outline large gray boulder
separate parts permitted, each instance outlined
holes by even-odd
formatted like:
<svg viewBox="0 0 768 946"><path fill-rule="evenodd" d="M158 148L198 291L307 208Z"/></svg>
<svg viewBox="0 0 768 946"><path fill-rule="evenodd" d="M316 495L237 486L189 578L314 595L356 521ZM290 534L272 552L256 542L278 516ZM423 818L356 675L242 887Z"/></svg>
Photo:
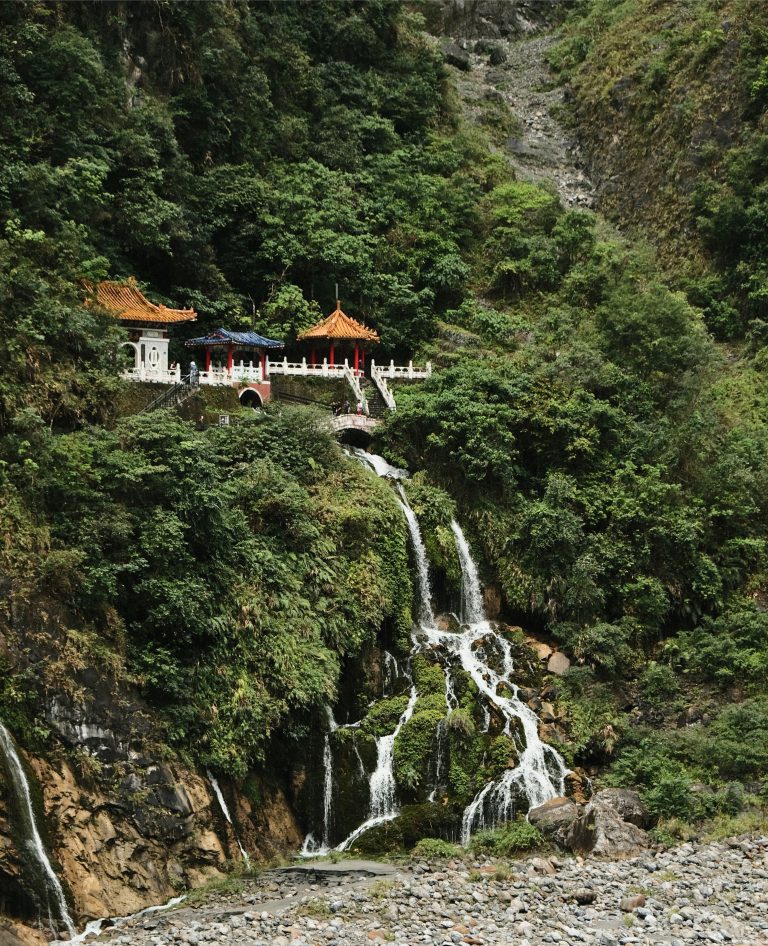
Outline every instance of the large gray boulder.
<svg viewBox="0 0 768 946"><path fill-rule="evenodd" d="M571 798L563 797L556 797L528 811L528 820L540 830L543 835L561 846L566 846L568 836L574 822L579 818L580 808Z"/></svg>
<svg viewBox="0 0 768 946"><path fill-rule="evenodd" d="M569 830L565 845L577 853L590 853L597 856L616 858L633 856L649 848L648 834L636 824L624 819L622 812L636 818L643 809L642 803L636 793L623 790L618 791L609 789L597 793L584 808Z"/></svg>
<svg viewBox="0 0 768 946"><path fill-rule="evenodd" d="M650 815L638 792L630 789L618 788L609 788L603 790L599 793L601 798L611 805L623 820L644 829L650 826Z"/></svg>

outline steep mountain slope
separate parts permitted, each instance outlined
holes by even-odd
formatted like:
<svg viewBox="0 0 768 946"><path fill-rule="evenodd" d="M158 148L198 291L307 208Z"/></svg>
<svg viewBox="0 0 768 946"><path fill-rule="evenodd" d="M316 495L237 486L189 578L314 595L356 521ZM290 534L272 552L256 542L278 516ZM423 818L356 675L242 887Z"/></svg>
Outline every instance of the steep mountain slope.
<svg viewBox="0 0 768 946"><path fill-rule="evenodd" d="M623 0L617 3L588 1L576 5L552 60L569 90L574 122L585 149L603 212L634 234L653 241L665 266L705 314L709 329L722 338L742 337L754 319L765 320L764 226L766 77L768 46L768 12L765 5L736 0L713 3L696 0Z"/></svg>
<svg viewBox="0 0 768 946"><path fill-rule="evenodd" d="M205 770L219 778L242 844L258 858L295 848L325 804L325 749L333 750L345 818L363 817L380 744L391 753L393 788L411 807L381 846L456 831L457 813L490 778L502 778L520 749L498 713L485 712L471 675L458 675L450 715L445 678L432 652L407 664L414 575L399 496L343 455L308 409L242 416L228 429L198 430L172 414L118 419L122 399L113 356L121 333L105 316L81 308L80 278L136 273L154 297L199 308L195 333L224 320L291 338L329 300L336 279L357 313L381 330L386 352L431 356L437 369L430 381L402 389L379 448L414 473L403 491L421 525L438 611L458 610L463 582L452 519L465 529L501 629L484 635L514 660L528 710L543 712L539 735L594 778L641 786L663 836L699 830L687 824L755 806L766 774L766 580L768 401L754 300L738 297L749 256L720 260L683 239L688 151L659 241L663 264L632 232L630 214L602 197L621 230L584 208L593 194L543 59L559 4L483 2L416 8L394 2L164 3L4 5L0 13L5 98L0 177L0 347L6 367L0 379L0 715L40 780L50 848L72 892L77 919L129 910L219 873L242 855ZM595 2L564 23L556 56L602 187L594 143L618 124L590 83L623 29L628 41L669 4ZM759 252L760 154L757 117L741 114L747 159L725 161L741 178L708 191L713 214L739 206L740 254ZM45 913L11 808L0 810L2 910L30 921ZM622 170L630 190L652 174L664 175L682 144L665 130L668 149L655 164L641 151ZM567 651L575 667L553 680L513 624ZM717 301L740 320L722 333L740 337L751 319L750 349L724 349L709 336ZM448 746L446 796L428 798L440 746ZM665 123L682 93L671 78L653 101ZM762 14L732 1L745 36L759 32ZM683 57L694 43L684 30L667 55ZM666 246L684 246L696 266L680 266ZM639 116L625 133L650 148ZM456 626L446 613L435 618L435 634Z"/></svg>

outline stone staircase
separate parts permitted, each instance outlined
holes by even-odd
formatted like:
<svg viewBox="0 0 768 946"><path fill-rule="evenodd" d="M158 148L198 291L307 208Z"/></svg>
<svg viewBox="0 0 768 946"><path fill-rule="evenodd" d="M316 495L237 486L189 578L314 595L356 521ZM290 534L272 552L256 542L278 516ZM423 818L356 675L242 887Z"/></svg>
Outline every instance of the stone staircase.
<svg viewBox="0 0 768 946"><path fill-rule="evenodd" d="M381 394L375 384L368 378L360 378L360 384L368 405L368 412L370 417L379 418L385 417L390 412Z"/></svg>

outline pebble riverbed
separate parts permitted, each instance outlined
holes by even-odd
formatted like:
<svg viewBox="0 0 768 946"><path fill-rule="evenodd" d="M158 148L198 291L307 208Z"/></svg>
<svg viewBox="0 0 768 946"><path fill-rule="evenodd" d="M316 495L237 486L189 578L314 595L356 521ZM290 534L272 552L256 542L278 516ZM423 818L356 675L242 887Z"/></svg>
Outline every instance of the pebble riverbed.
<svg viewBox="0 0 768 946"><path fill-rule="evenodd" d="M317 863L267 872L245 881L238 893L212 893L198 904L144 917L100 937L98 942L110 946L198 946L205 943L232 946L298 946L375 943L494 946L654 944L768 944L768 837L681 846L622 861L602 861L560 856L539 856L519 860L417 861L400 867L366 862Z"/></svg>

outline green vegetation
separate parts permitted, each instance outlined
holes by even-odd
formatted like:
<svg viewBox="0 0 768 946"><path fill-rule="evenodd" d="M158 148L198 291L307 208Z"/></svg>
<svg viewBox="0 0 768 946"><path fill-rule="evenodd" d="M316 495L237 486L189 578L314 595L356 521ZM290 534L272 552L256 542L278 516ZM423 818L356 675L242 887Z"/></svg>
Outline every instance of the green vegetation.
<svg viewBox="0 0 768 946"><path fill-rule="evenodd" d="M72 671L95 667L118 686L139 688L153 720L153 737L200 764L240 777L265 765L272 741L306 738L311 713L337 697L341 675L385 640L404 650L412 605L406 530L391 488L345 458L307 409L243 416L230 428L199 431L176 415L125 417L145 401L114 378L120 328L82 302L81 279L136 274L153 299L197 307L196 335L221 322L291 339L331 303L335 280L352 312L380 330L385 354L430 357L438 369L426 383L398 388L398 409L380 429L379 449L416 472L407 485L442 593L456 593L460 574L449 519L457 514L509 617L557 639L576 664L553 688L573 764L610 766L609 781L642 786L653 815L666 820L737 816L768 769L766 561L768 526L768 418L766 277L766 30L748 0L586 0L575 5L553 62L573 93L573 120L584 129L586 114L605 154L625 184L604 202L608 214L654 224L660 253L620 236L599 216L562 207L553 188L518 180L488 143L513 129L513 116L489 103L473 129L462 122L437 52L421 33L421 16L394 0L264 4L162 3L5 4L0 10L0 55L6 106L0 119L0 565L0 712L27 746L45 745L40 698L45 691L82 696ZM420 697L394 748L395 773L405 801L423 801L436 728L445 719L450 804L460 803L517 759L514 739L481 728L474 683L455 673L458 708L446 715L442 673L425 659L412 662ZM366 840L384 850L441 832L456 814L449 806L415 804ZM409 699L401 692L371 706L358 732L367 757L376 737L392 732ZM540 841L528 824L517 822L476 843L499 855L524 850ZM338 732L351 752L358 734Z"/></svg>
<svg viewBox="0 0 768 946"><path fill-rule="evenodd" d="M30 418L25 432L4 437L1 456L7 496L36 517L22 535L5 506L4 528L34 594L44 594L66 611L69 629L56 643L60 662L71 662L68 648L76 644L79 662L91 659L136 682L161 711L169 744L189 750L202 763L240 775L261 758L271 733L292 713L334 699L340 660L375 639L383 621L409 627L411 602L405 527L391 490L342 455L334 443L316 430L312 414L285 410L228 428L213 428L203 436L187 423L162 413L122 421L114 430L92 429L58 438ZM57 661L43 661L26 671L27 687L49 681L59 669ZM3 686L3 702L20 706L22 676Z"/></svg>
<svg viewBox="0 0 768 946"><path fill-rule="evenodd" d="M454 844L441 839L433 838L422 838L414 847L411 852L413 858L426 858L430 859L439 858L448 858L459 857L463 852L462 848Z"/></svg>
<svg viewBox="0 0 768 946"><path fill-rule="evenodd" d="M481 831L471 839L470 850L477 852L506 857L512 856L535 849L543 844L544 840L539 830L522 818L508 824L501 828L487 831Z"/></svg>
<svg viewBox="0 0 768 946"><path fill-rule="evenodd" d="M764 348L763 328L766 318L766 146L764 110L768 97L768 35L762 8L745 0L583 0L575 4L552 64L570 86L573 118L587 144L595 167L620 181L605 194L601 209L635 229L647 229L655 238L665 265L692 302L703 310L707 326L718 338L742 338L746 331L756 347Z"/></svg>

